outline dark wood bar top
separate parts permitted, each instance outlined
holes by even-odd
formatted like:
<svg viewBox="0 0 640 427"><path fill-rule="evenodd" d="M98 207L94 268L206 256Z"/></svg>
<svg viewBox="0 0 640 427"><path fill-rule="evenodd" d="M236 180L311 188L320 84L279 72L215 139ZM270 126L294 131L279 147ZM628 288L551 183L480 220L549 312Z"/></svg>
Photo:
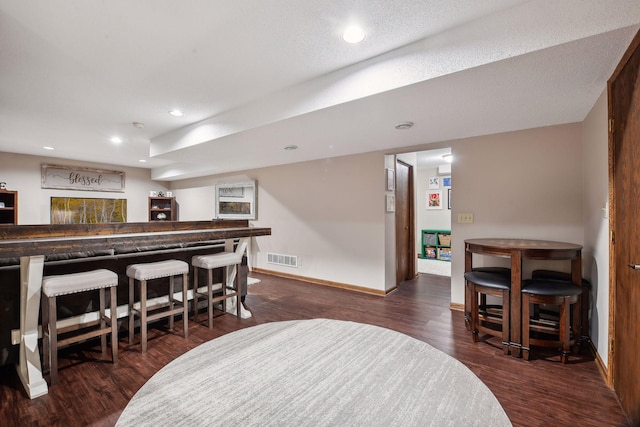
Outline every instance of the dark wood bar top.
<svg viewBox="0 0 640 427"><path fill-rule="evenodd" d="M20 225L0 227L0 258L11 258L43 254L57 254L87 251L98 251L111 250L116 254L144 250L150 247L160 247L177 243L185 245L196 243L244 237L271 235L271 228L248 227L248 221L219 220L215 221L164 222L93 224Z"/></svg>

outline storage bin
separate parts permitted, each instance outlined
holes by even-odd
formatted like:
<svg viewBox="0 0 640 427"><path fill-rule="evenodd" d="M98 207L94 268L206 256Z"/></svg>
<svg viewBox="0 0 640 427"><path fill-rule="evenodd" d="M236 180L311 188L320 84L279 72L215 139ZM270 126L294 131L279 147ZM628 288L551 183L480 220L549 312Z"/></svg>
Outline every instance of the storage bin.
<svg viewBox="0 0 640 427"><path fill-rule="evenodd" d="M438 244L438 236L434 233L424 233L423 239L423 243L424 245L435 246Z"/></svg>
<svg viewBox="0 0 640 427"><path fill-rule="evenodd" d="M435 247L429 246L425 246L425 257L431 259L436 259L437 255L437 248Z"/></svg>
<svg viewBox="0 0 640 427"><path fill-rule="evenodd" d="M438 259L445 261L451 261L452 255L451 249L449 248L439 248L438 251Z"/></svg>
<svg viewBox="0 0 640 427"><path fill-rule="evenodd" d="M449 234L438 234L438 236L439 244L443 246L450 246L451 244L451 235Z"/></svg>

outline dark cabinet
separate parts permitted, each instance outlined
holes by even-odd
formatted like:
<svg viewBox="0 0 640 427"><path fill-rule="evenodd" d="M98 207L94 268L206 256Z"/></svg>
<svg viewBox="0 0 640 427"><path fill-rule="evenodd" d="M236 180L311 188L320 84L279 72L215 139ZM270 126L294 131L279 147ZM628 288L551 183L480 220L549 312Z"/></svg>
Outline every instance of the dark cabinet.
<svg viewBox="0 0 640 427"><path fill-rule="evenodd" d="M17 191L4 190L0 190L0 224L9 224L16 225L18 217L18 200Z"/></svg>
<svg viewBox="0 0 640 427"><path fill-rule="evenodd" d="M148 207L149 215L149 221L177 221L177 204L174 197L149 197L149 203Z"/></svg>

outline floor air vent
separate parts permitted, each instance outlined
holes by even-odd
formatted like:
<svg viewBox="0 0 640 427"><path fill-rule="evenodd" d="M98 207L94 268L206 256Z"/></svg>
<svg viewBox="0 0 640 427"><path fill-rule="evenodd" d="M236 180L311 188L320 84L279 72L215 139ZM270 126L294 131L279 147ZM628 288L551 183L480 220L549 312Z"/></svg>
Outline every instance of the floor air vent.
<svg viewBox="0 0 640 427"><path fill-rule="evenodd" d="M273 253L267 253L267 261L268 263L280 265L292 267L298 267L298 258L297 256L277 254Z"/></svg>

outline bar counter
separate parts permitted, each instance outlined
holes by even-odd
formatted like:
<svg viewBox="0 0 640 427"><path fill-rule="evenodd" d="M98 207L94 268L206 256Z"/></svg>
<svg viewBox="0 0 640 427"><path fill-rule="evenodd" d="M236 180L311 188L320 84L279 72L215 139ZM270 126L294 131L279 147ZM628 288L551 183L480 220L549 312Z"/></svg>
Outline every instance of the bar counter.
<svg viewBox="0 0 640 427"><path fill-rule="evenodd" d="M189 263L192 255L223 250L224 243L237 238L271 235L271 229L249 227L247 220L214 220L208 221L89 224L20 225L0 226L0 314L0 334L0 365L17 361L18 373L28 395L33 398L47 393L47 385L42 376L38 343L38 323L42 280L43 274L60 274L64 272L86 271L98 266L110 269L119 274L122 282L118 290L118 301L127 297L124 271L127 264L172 258L183 259ZM20 328L19 357L15 357L11 330Z"/></svg>

